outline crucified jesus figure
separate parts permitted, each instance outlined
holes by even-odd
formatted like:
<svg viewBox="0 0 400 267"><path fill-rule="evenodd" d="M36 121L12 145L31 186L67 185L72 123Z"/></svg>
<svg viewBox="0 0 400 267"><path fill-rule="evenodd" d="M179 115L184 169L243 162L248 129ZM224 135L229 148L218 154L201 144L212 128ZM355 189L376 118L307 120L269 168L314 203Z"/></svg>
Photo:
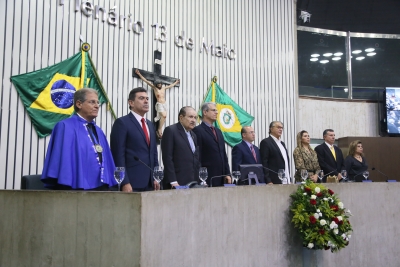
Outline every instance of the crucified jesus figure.
<svg viewBox="0 0 400 267"><path fill-rule="evenodd" d="M142 75L138 69L136 69L135 73L147 84L152 88L154 93L157 100L157 102L155 106L156 112L157 110L157 115L154 119L156 122L159 121L159 125L157 131L156 131L158 138L162 139L162 134L163 126L164 126L167 115L167 111L168 107L165 98L165 90L173 87L181 81L178 79L173 83L167 86L163 86L163 84L162 83L158 83L158 81L154 81L154 84L146 79L146 78L142 76Z"/></svg>

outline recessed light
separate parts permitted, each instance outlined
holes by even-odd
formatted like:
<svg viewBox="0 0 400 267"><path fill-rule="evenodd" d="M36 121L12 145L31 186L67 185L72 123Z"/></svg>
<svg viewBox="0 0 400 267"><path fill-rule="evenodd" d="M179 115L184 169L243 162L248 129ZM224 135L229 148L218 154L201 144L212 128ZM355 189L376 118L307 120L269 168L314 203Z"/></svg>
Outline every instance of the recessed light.
<svg viewBox="0 0 400 267"><path fill-rule="evenodd" d="M319 57L321 55L319 54L312 54L311 57Z"/></svg>
<svg viewBox="0 0 400 267"><path fill-rule="evenodd" d="M377 54L375 52L371 52L366 54L368 55L366 56L373 56Z"/></svg>
<svg viewBox="0 0 400 267"><path fill-rule="evenodd" d="M368 48L364 50L366 51L364 52L372 52L376 50L373 48Z"/></svg>
<svg viewBox="0 0 400 267"><path fill-rule="evenodd" d="M329 62L329 60L321 60L320 63L325 64Z"/></svg>
<svg viewBox="0 0 400 267"><path fill-rule="evenodd" d="M334 57L331 59L336 61L341 59L341 57Z"/></svg>
<svg viewBox="0 0 400 267"><path fill-rule="evenodd" d="M323 56L328 57L332 56L334 54L330 53L324 53Z"/></svg>
<svg viewBox="0 0 400 267"><path fill-rule="evenodd" d="M318 61L318 58L311 58L310 61L314 61L312 62L317 61Z"/></svg>
<svg viewBox="0 0 400 267"><path fill-rule="evenodd" d="M361 57L357 57L356 60L362 60L366 58L362 56Z"/></svg>
<svg viewBox="0 0 400 267"><path fill-rule="evenodd" d="M333 56L339 57L343 55L343 53L342 52L338 52L333 54L335 55Z"/></svg>
<svg viewBox="0 0 400 267"><path fill-rule="evenodd" d="M362 50L355 50L351 52L354 54L358 54L362 52Z"/></svg>

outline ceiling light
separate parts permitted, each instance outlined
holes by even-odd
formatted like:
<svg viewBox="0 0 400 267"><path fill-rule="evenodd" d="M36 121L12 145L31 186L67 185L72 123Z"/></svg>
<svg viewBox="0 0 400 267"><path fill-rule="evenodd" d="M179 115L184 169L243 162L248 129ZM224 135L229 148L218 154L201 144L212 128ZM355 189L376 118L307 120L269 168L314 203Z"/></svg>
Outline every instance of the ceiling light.
<svg viewBox="0 0 400 267"><path fill-rule="evenodd" d="M364 52L372 52L376 50L373 48L368 48L364 50L366 51Z"/></svg>
<svg viewBox="0 0 400 267"><path fill-rule="evenodd" d="M312 54L311 57L319 57L321 55L319 54Z"/></svg>
<svg viewBox="0 0 400 267"><path fill-rule="evenodd" d="M325 64L329 62L329 60L321 60L320 63Z"/></svg>
<svg viewBox="0 0 400 267"><path fill-rule="evenodd" d="M366 54L368 55L366 56L373 56L377 54L375 52L371 52Z"/></svg>
<svg viewBox="0 0 400 267"><path fill-rule="evenodd" d="M334 54L330 53L324 53L323 56L328 57L332 56Z"/></svg>
<svg viewBox="0 0 400 267"><path fill-rule="evenodd" d="M341 59L341 57L334 57L331 59L336 61Z"/></svg>
<svg viewBox="0 0 400 267"><path fill-rule="evenodd" d="M343 53L341 52L336 52L338 53L334 53L334 56L338 57L343 55Z"/></svg>
<svg viewBox="0 0 400 267"><path fill-rule="evenodd" d="M344 92L347 93L348 92L348 88L344 88Z"/></svg>
<svg viewBox="0 0 400 267"><path fill-rule="evenodd" d="M362 52L362 50L355 50L351 52L354 54L358 54Z"/></svg>
<svg viewBox="0 0 400 267"><path fill-rule="evenodd" d="M318 58L311 58L310 61L318 61Z"/></svg>
<svg viewBox="0 0 400 267"><path fill-rule="evenodd" d="M357 57L356 60L362 60L366 58L362 56L361 57Z"/></svg>

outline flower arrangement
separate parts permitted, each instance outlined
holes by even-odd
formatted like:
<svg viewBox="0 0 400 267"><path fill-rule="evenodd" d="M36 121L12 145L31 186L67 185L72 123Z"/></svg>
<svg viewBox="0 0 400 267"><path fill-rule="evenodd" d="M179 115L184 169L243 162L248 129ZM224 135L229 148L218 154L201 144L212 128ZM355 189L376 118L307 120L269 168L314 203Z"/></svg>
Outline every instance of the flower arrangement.
<svg viewBox="0 0 400 267"><path fill-rule="evenodd" d="M343 204L332 190L328 189L321 184L314 184L310 179L301 184L295 193L291 195L292 203L290 209L293 215L292 220L293 225L299 232L303 240L303 245L310 249L320 249L331 250L331 252L336 252L348 245L351 237L352 227L348 219L351 215L350 210L345 210Z"/></svg>

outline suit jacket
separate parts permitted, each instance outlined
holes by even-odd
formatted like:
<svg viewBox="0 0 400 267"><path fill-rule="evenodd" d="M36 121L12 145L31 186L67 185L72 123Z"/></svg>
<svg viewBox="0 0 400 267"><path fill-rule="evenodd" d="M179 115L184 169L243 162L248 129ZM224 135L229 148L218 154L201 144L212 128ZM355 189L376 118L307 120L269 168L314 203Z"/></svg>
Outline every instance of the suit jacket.
<svg viewBox="0 0 400 267"><path fill-rule="evenodd" d="M224 138L221 131L217 128L215 128L218 139L218 142L215 138L213 133L210 128L203 121L200 125L196 126L193 130L197 136L198 143L200 155L200 160L202 167L206 167L208 172L207 184L211 185L210 184L210 178L215 176L226 175L230 176L230 170L227 156L226 154ZM219 178L214 178L212 186L222 186L224 182L224 176Z"/></svg>
<svg viewBox="0 0 400 267"><path fill-rule="evenodd" d="M336 157L336 161L330 149L326 144L325 142L315 147L315 149L314 149L317 154L319 165L324 172L324 175L335 175L337 176L341 171L341 170L345 169L343 155L341 149L340 149L336 146L334 146ZM321 180L326 183L326 176ZM330 174L328 173L333 172Z"/></svg>
<svg viewBox="0 0 400 267"><path fill-rule="evenodd" d="M258 147L253 145L255 152L257 160L257 163L254 158L252 153L248 145L245 141L243 141L232 148L232 171L239 171L239 165L244 164L262 164L260 153Z"/></svg>
<svg viewBox="0 0 400 267"><path fill-rule="evenodd" d="M185 185L193 181L199 181L199 171L200 165L196 134L190 131L196 149L193 154L188 138L182 125L179 123L166 127L164 131L161 143L162 154L162 158L164 166L164 189L171 188L170 183L176 181L177 181L179 185Z"/></svg>
<svg viewBox="0 0 400 267"><path fill-rule="evenodd" d="M279 169L285 169L285 162L281 152L278 146L273 138L270 136L262 140L260 144L260 152L262 163L262 165L266 168L273 170L274 172L269 171L264 168L264 178L267 184L271 182L274 184L282 184L282 181L278 177L277 173ZM288 162L289 174L290 172L290 163L288 153L285 144L281 141L282 144L285 149Z"/></svg>
<svg viewBox="0 0 400 267"><path fill-rule="evenodd" d="M116 167L125 167L125 178L121 185L125 185L129 182L133 188L144 188L149 185L153 185L152 171L148 167L152 169L156 166L158 166L157 142L154 128L150 120L145 120L148 126L150 138L150 146L147 145L146 139L141 125L131 112L127 115L119 118L115 121L111 131L111 140L110 145ZM135 155L149 167L134 159Z"/></svg>

